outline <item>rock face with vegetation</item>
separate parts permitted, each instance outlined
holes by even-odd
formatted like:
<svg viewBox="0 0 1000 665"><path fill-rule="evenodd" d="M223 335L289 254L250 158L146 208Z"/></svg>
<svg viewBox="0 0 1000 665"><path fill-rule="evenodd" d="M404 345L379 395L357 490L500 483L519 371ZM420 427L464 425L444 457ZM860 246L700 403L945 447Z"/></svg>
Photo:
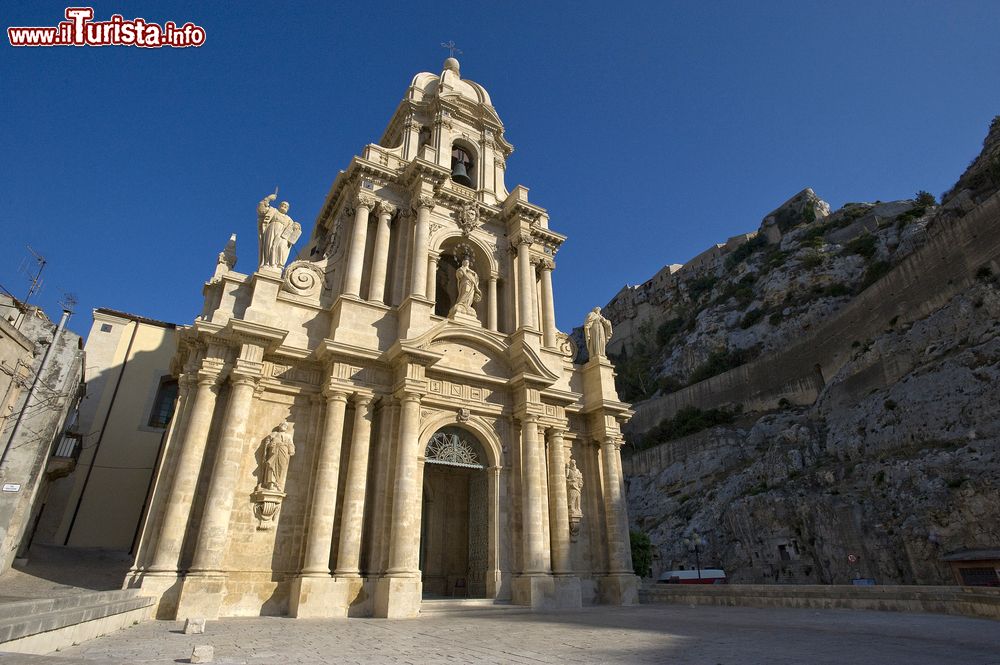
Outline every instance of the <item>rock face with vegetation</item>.
<svg viewBox="0 0 1000 665"><path fill-rule="evenodd" d="M848 583L854 577L873 577L880 583L949 584L954 579L940 557L951 550L1000 547L1000 410L995 392L1000 382L1000 295L996 265L983 265L972 281L927 316L904 324L893 320L880 335L853 341L849 360L824 379L816 403L751 413L734 403L727 408L685 407L645 432L631 434L632 458L626 460L630 516L635 529L649 535L654 548L654 572L695 565L681 538L696 531L708 539L701 563L722 566L737 582ZM1000 123L995 119L982 153L938 206L933 196L921 191L912 200L848 204L830 214L809 189L766 217L759 232L703 270L675 279L645 322L634 326L629 341L615 359L623 399L635 401L676 391L758 358L777 353L831 317L933 237L938 228L994 196L1000 184ZM876 370L885 380L865 383ZM891 359L891 377L886 378L885 359Z"/></svg>

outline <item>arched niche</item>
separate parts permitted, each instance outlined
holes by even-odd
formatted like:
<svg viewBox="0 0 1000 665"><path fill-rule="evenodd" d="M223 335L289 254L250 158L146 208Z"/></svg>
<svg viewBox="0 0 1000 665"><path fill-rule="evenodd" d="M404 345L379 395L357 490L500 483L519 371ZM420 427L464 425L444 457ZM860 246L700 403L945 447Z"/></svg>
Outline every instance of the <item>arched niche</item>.
<svg viewBox="0 0 1000 665"><path fill-rule="evenodd" d="M478 320L486 328L488 312L488 286L490 276L496 274L494 263L489 253L474 239L460 235L454 235L443 238L437 250L438 254L437 269L435 276L435 315L444 317L448 316L457 299L458 287L456 272L464 259L469 259L470 267L477 273L479 280L480 299L474 306Z"/></svg>

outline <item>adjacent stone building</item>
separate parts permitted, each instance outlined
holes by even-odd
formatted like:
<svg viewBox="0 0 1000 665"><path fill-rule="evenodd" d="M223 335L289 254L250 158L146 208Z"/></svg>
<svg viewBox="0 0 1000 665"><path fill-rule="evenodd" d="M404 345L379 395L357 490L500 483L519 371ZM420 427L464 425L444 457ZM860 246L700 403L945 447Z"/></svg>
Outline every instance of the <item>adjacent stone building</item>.
<svg viewBox="0 0 1000 665"><path fill-rule="evenodd" d="M505 165L513 149L486 90L460 76L458 61L448 58L441 73L416 75L378 144L369 145L336 177L310 237L295 262L284 264L302 229L270 195L257 206L259 245L256 272L237 273L235 240L223 251L204 291L206 307L192 326L179 332L179 351L174 363L180 393L134 567L125 583L160 596L159 617L258 615L407 617L417 615L424 595L494 598L535 607L571 607L594 602L636 603L620 460L621 426L632 413L615 392L612 367L603 354L607 333L597 312L587 318L589 361L578 365L575 344L555 326L552 275L564 236L550 229L547 211L528 200L527 188L504 186Z"/></svg>
<svg viewBox="0 0 1000 665"><path fill-rule="evenodd" d="M16 556L27 549L50 477L59 475L59 468L49 465L50 454L62 438L68 419L82 396L83 358L81 338L64 327L70 313L65 311L59 325L49 320L42 310L2 295L0 299L0 485L0 574L8 569Z"/></svg>

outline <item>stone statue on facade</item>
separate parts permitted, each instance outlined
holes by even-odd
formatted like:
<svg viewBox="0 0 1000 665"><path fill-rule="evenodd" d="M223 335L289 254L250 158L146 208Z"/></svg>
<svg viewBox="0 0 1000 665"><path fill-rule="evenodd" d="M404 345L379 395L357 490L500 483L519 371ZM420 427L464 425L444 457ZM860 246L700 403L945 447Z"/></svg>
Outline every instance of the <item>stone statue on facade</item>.
<svg viewBox="0 0 1000 665"><path fill-rule="evenodd" d="M293 220L288 214L289 206L287 201L282 201L277 209L269 204L276 198L276 194L271 194L260 201L257 208L258 218L259 252L258 269L271 268L281 271L287 261L290 250L301 234L301 225Z"/></svg>
<svg viewBox="0 0 1000 665"><path fill-rule="evenodd" d="M595 307L586 317L584 325L584 332L587 349L591 358L606 357L606 347L608 342L612 336L612 326L610 321L602 315L600 307Z"/></svg>
<svg viewBox="0 0 1000 665"><path fill-rule="evenodd" d="M295 453L295 448L292 436L289 432L289 426L288 422L282 422L274 431L264 439L261 466L261 476L259 488L281 492L283 491L285 480L290 459Z"/></svg>
<svg viewBox="0 0 1000 665"><path fill-rule="evenodd" d="M571 540L575 542L579 534L580 525L583 516L582 507L582 500L583 478L581 471L577 467L575 459L570 456L566 469L567 495L569 526Z"/></svg>
<svg viewBox="0 0 1000 665"><path fill-rule="evenodd" d="M569 515L571 519L576 518L578 519L582 517L582 510L581 501L583 485L583 479L582 472L578 469L575 459L570 457L566 470L567 496Z"/></svg>
<svg viewBox="0 0 1000 665"><path fill-rule="evenodd" d="M470 266L470 261L467 256L455 273L458 283L458 292L456 302L449 315L459 314L471 316L477 316L473 305L481 301L481 293L478 274Z"/></svg>

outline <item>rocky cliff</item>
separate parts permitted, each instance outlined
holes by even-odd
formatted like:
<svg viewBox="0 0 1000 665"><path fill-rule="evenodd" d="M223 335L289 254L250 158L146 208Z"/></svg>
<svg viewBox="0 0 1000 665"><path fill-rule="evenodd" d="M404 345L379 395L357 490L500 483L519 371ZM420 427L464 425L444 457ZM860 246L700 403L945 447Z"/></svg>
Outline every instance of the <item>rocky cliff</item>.
<svg viewBox="0 0 1000 665"><path fill-rule="evenodd" d="M726 568L735 582L842 583L861 575L886 583L950 583L953 578L940 557L952 549L1000 547L1000 410L994 397L1000 376L1000 297L995 260L971 267L968 278L941 284L940 297L926 299L920 312L889 317L872 333L838 341L846 351L834 362L818 347L814 390L805 404L781 399L765 410L745 407L762 401L733 399L664 410L665 396L688 394L711 398L714 378L741 366L761 367L824 326L828 327L871 293L896 293L879 286L890 280L896 285L918 254L935 255L934 241L966 214L999 195L1000 171L996 170L1000 123L995 120L983 151L938 206L931 195L920 192L913 200L848 204L833 213L808 189L765 217L757 233L693 271L675 270L655 288L625 290L606 308L612 320L630 332L616 359L624 399L639 399L637 421L647 425L630 432L633 456L625 461L632 526L650 534L660 570L694 565L681 537L695 531L707 536L706 560Z"/></svg>

